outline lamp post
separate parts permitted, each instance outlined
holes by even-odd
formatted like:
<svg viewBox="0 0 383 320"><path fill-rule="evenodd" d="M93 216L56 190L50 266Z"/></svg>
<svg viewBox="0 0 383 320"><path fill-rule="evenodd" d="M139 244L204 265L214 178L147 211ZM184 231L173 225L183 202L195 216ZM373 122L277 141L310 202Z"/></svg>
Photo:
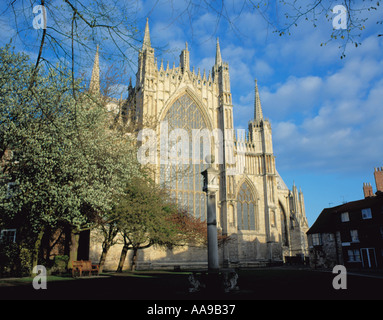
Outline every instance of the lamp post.
<svg viewBox="0 0 383 320"><path fill-rule="evenodd" d="M223 289L225 293L238 289L237 283L238 275L235 270L229 269L219 269L218 248L217 228L216 211L216 194L219 189L219 184L218 180L219 172L211 166L201 173L203 177L203 192L205 192L207 197L207 225L208 247L208 271L207 278L202 279L206 289L210 292L213 293ZM200 289L200 282L195 280L195 274L189 280L194 288L189 289L189 292L194 292ZM211 156L205 160L210 164L214 163L214 157Z"/></svg>
<svg viewBox="0 0 383 320"><path fill-rule="evenodd" d="M218 251L217 227L216 212L216 193L219 189L218 180L218 171L210 166L210 167L201 173L204 179L203 190L206 194L207 198L207 225L208 247L208 270L212 272L218 272L219 268Z"/></svg>

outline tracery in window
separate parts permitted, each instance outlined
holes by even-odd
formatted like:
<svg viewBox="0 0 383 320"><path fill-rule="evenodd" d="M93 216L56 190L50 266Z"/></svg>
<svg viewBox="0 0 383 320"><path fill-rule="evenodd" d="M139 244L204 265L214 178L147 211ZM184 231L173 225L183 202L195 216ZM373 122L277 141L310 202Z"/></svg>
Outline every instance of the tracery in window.
<svg viewBox="0 0 383 320"><path fill-rule="evenodd" d="M239 230L256 230L256 200L247 182L244 182L240 188L237 199L237 205L238 227Z"/></svg>
<svg viewBox="0 0 383 320"><path fill-rule="evenodd" d="M193 141L192 129L207 129L207 124L199 108L193 100L186 94L174 102L167 112L163 120L167 122L169 134L175 130L186 130L189 140L188 149L188 160L181 157L185 155L185 150L178 150L172 153L171 163L167 164L161 164L160 173L160 184L169 189L172 196L180 207L186 209L189 213L202 220L206 220L206 194L202 191L203 183L203 179L201 174L207 167L203 160L204 155L203 148L203 139L196 142ZM200 144L194 147L200 148L200 155L199 159L193 159L193 142L194 143ZM169 140L169 151L173 147Z"/></svg>

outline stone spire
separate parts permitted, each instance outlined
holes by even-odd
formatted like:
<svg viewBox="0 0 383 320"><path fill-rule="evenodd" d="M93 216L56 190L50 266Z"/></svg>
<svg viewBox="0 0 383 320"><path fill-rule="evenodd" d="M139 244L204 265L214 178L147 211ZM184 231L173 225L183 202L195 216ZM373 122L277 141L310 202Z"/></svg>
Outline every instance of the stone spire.
<svg viewBox="0 0 383 320"><path fill-rule="evenodd" d="M145 30L144 38L143 42L142 51L144 51L149 48L151 48L150 30L149 29L149 18L147 18Z"/></svg>
<svg viewBox="0 0 383 320"><path fill-rule="evenodd" d="M258 121L263 120L263 114L262 109L259 92L258 87L257 80L255 80L255 96L254 113L254 120Z"/></svg>
<svg viewBox="0 0 383 320"><path fill-rule="evenodd" d="M304 196L302 191L300 187L299 194L299 199L301 212L301 216L304 218L306 217L305 206L304 200Z"/></svg>
<svg viewBox="0 0 383 320"><path fill-rule="evenodd" d="M222 58L220 49L219 38L217 38L216 51L215 65L218 66L222 65Z"/></svg>
<svg viewBox="0 0 383 320"><path fill-rule="evenodd" d="M90 82L89 91L93 93L93 94L97 94L100 93L100 76L99 57L99 47L97 44L97 49L93 65L92 74Z"/></svg>
<svg viewBox="0 0 383 320"><path fill-rule="evenodd" d="M188 44L186 41L185 48L181 53L180 58L180 65L182 73L183 73L190 70L190 60L188 48Z"/></svg>

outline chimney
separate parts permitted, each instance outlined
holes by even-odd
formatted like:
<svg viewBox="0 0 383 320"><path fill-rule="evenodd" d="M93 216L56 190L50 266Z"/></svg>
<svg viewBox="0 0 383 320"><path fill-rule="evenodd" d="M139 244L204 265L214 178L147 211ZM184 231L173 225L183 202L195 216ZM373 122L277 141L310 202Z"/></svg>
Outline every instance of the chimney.
<svg viewBox="0 0 383 320"><path fill-rule="evenodd" d="M369 183L364 183L363 185L364 197L366 198L375 196L374 195L372 185Z"/></svg>
<svg viewBox="0 0 383 320"><path fill-rule="evenodd" d="M376 185L377 192L383 192L383 167L379 168L375 168L375 172L374 173Z"/></svg>

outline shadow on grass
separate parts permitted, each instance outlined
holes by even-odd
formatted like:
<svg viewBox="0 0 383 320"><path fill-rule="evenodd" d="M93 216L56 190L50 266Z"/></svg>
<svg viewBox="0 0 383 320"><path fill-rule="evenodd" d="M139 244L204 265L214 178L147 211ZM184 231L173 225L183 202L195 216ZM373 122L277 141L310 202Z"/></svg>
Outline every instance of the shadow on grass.
<svg viewBox="0 0 383 320"><path fill-rule="evenodd" d="M322 300L337 299L383 299L383 279L352 276L347 276L347 290L336 290L331 286L335 274L305 270L271 269L240 270L238 282L239 291L231 293L223 293L219 291L188 293L189 284L188 280L189 272L145 271L140 272L106 273L96 277L83 277L74 279L70 277L48 277L47 284L47 290L34 290L32 286L32 278L27 278L3 281L0 278L0 299L5 300L27 299L62 300L192 300L313 300L318 299Z"/></svg>

